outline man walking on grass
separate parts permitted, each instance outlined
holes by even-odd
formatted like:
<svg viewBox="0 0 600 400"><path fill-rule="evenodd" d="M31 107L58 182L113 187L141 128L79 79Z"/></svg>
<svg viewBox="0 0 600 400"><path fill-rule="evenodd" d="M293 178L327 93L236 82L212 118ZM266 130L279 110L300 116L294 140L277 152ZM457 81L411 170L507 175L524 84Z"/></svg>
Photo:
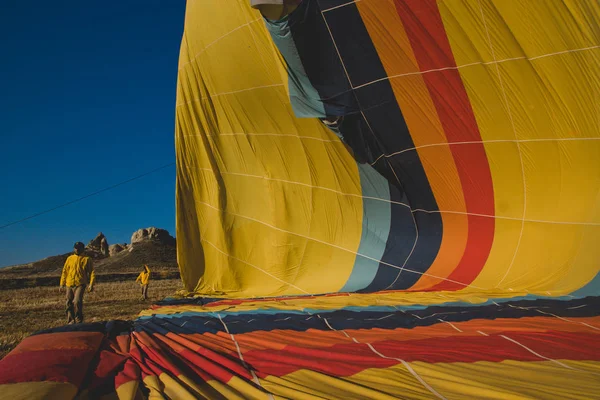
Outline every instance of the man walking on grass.
<svg viewBox="0 0 600 400"><path fill-rule="evenodd" d="M68 257L64 265L60 282L60 289L66 286L66 302L67 324L82 323L84 318L83 313L83 298L86 286L88 286L89 292L93 291L95 276L91 258L84 255L85 246L81 241L74 244L74 254Z"/></svg>
<svg viewBox="0 0 600 400"><path fill-rule="evenodd" d="M140 283L142 290L142 300L147 300L148 298L148 289L150 277L150 270L148 266L144 264L144 267L142 271L137 278L135 281Z"/></svg>

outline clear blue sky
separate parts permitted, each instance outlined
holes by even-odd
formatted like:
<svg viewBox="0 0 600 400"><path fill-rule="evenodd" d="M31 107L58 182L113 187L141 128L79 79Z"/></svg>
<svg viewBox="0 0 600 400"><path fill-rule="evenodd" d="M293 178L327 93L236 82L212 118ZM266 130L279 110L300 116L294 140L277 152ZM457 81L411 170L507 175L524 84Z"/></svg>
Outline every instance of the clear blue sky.
<svg viewBox="0 0 600 400"><path fill-rule="evenodd" d="M0 62L0 226L98 190L174 161L174 118L178 55L184 24L185 0L69 0L47 1L2 0L0 16L1 57ZM0 266L27 262L70 251L75 240L87 242L102 230L110 243L128 242L134 229L151 226L165 228L175 235L175 170L172 166L128 184L48 214L0 230Z"/></svg>

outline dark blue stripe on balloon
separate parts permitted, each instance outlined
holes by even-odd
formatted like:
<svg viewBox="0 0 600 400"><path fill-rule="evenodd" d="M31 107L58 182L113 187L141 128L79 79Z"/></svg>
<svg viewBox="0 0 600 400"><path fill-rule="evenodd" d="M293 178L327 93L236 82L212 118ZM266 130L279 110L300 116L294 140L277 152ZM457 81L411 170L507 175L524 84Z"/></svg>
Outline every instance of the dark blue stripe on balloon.
<svg viewBox="0 0 600 400"><path fill-rule="evenodd" d="M357 103L345 75L344 69L340 61L324 21L317 0L304 0L294 12L288 16L289 20L289 27L292 33L298 57L299 57L310 82L319 94L327 115L336 116L344 115L358 111Z"/></svg>
<svg viewBox="0 0 600 400"><path fill-rule="evenodd" d="M362 115L346 117L347 119L362 118L363 125L367 125L368 133L361 125L361 130L354 135L346 120L342 125L341 134L350 142L352 136L371 136L375 148L371 155L376 155L381 151L390 154L414 148L414 144L390 83L387 79L371 83L387 76L376 50L355 4L351 4L326 13L325 16L333 37L343 39L335 41L353 86L367 85L354 90ZM409 208L393 204L391 229L386 248L377 274L374 280L364 291L370 292L386 289L406 289L413 285L432 264L440 248L442 236L442 220L439 213L427 214L419 213L414 220ZM417 151L409 151L399 156L381 159L375 166L397 190L391 190L391 199L408 204L414 209L439 210ZM406 267L414 272L406 272L391 266L402 267L408 257ZM417 233L417 228L419 237L411 254Z"/></svg>
<svg viewBox="0 0 600 400"><path fill-rule="evenodd" d="M155 316L149 318L139 319L134 322L136 331L165 334L169 332L177 334L194 334L226 332L221 319L227 326L228 331L232 334L239 334L257 331L285 330L302 331L313 329L325 331L331 329L324 320L337 329L384 329L411 328L419 326L428 326L439 323L440 318L448 322L459 322L477 319L494 319L507 318L511 319L536 316L546 316L537 310L540 309L547 313L566 318L588 317L600 315L600 297L588 297L569 301L552 299L524 300L478 306L433 306L420 309L414 309L395 311L360 311L338 310L321 314L298 313L256 314L242 314L234 315L225 313L185 315L179 316L175 315Z"/></svg>

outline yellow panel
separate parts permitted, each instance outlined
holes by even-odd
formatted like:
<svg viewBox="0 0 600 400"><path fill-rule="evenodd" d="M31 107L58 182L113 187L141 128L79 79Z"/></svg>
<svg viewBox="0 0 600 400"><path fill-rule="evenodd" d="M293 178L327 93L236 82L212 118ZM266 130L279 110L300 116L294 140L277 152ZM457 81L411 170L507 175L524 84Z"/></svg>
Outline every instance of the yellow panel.
<svg viewBox="0 0 600 400"><path fill-rule="evenodd" d="M576 64L583 63L590 65L600 63L600 48L583 53L564 54L532 61L519 60L498 64L498 72L502 76L503 88L509 107L517 138L521 140L540 140L584 138L598 138L598 118L594 113L597 109L597 95L600 90L600 72L584 71Z"/></svg>
<svg viewBox="0 0 600 400"><path fill-rule="evenodd" d="M4 384L0 385L0 392L4 398L17 400L56 399L69 399L74 398L78 390L74 385L67 383L46 381L42 382L25 382L9 384Z"/></svg>
<svg viewBox="0 0 600 400"><path fill-rule="evenodd" d="M494 188L494 194L495 216L521 220L523 215L524 206L523 173L521 166L521 160L517 144L513 142L494 142L485 144L485 148L491 173L493 178Z"/></svg>
<svg viewBox="0 0 600 400"><path fill-rule="evenodd" d="M177 235L181 238L178 256L185 288L207 294L228 292L233 296L296 294L333 291L341 288L351 273L360 239L362 226L362 199L357 164L337 137L318 121L295 119L286 91L287 74L283 73L282 62L258 13L250 9L247 0L238 0L227 4L214 0L188 4L184 45L187 61L180 64L177 113L178 201ZM189 18L193 16L211 15L200 22ZM329 279L321 279L325 270Z"/></svg>
<svg viewBox="0 0 600 400"><path fill-rule="evenodd" d="M329 246L322 243L312 241L308 241L306 246L305 253L296 276L298 286L303 288L318 289L314 291L320 293L324 293L328 291L339 291L347 281L350 271L349 269L347 274L339 275L339 269L335 269L328 266L339 264L344 265L353 265L356 257L354 253Z"/></svg>
<svg viewBox="0 0 600 400"><path fill-rule="evenodd" d="M577 50L597 46L600 33L597 23L597 17L600 13L600 7L597 2L588 0L540 1L504 0L462 0L458 1L437 1L447 31L451 32L452 49L459 66L479 62L503 61L515 58L533 58L564 51ZM453 43L461 43L460 47ZM491 42L493 50L489 47Z"/></svg>
<svg viewBox="0 0 600 400"><path fill-rule="evenodd" d="M600 189L600 120L598 116L600 85L600 69L588 67L600 64L599 36L587 19L592 15L600 15L600 7L585 1L528 2L518 1L465 0L438 2L460 73L471 102L485 146L493 179L496 215L513 220L497 220L493 247L485 267L473 285L486 288L495 287L516 289L546 294L567 293L586 284L599 268L591 261L600 259L600 249L583 244L583 232L596 232L598 203L597 194ZM562 225L541 224L534 221L557 222ZM523 177L525 181L526 194L523 189Z"/></svg>
<svg viewBox="0 0 600 400"><path fill-rule="evenodd" d="M598 35L597 18L600 14L600 6L598 2L585 0L545 1L544 2L515 0L495 0L485 10L495 10L497 17L493 19L505 26L504 30L498 26L497 31L500 35L493 35L492 26L488 25L495 48L502 49L501 43L506 37L506 27L510 27L510 33L518 43L519 50L529 57L539 56L558 52L585 48L598 45ZM506 54L501 51L496 57L500 59L505 55L509 57L514 55L514 49ZM480 0L484 3L491 3L488 1Z"/></svg>
<svg viewBox="0 0 600 400"><path fill-rule="evenodd" d="M512 262L514 254L518 244L520 235L522 222L520 220L500 219L496 219L494 239L489 256L484 268L472 284L477 287L486 288L494 288L498 283L502 281L508 269Z"/></svg>
<svg viewBox="0 0 600 400"><path fill-rule="evenodd" d="M275 393L289 398L300 399L327 398L344 399L369 399L388 400L397 399L396 394L402 393L401 399L432 399L431 393L421 385L415 377L411 375L402 364L386 369L369 369L349 377L338 378L310 370L300 370L281 377L268 376L264 381L274 383L270 385L265 383L265 387Z"/></svg>
<svg viewBox="0 0 600 400"><path fill-rule="evenodd" d="M134 380L121 384L115 391L118 399L130 399L135 400L143 398L140 389L140 383L138 380ZM110 394L106 397L111 396ZM103 400L105 399L101 398Z"/></svg>
<svg viewBox="0 0 600 400"><path fill-rule="evenodd" d="M537 220L546 220L559 222L588 223L595 223L600 225L600 220L591 221L590 216L597 204L597 195L600 189L600 168L592 168L600 161L600 140L590 141L528 142L521 145L524 161L527 186L527 206L526 219Z"/></svg>
<svg viewBox="0 0 600 400"><path fill-rule="evenodd" d="M598 249L582 241L584 232L588 230L590 237L600 237L600 226L569 225L526 222L523 229L520 246L512 266L502 283L500 287L518 290L526 290L533 293L558 295L566 294L579 288L592 279L598 270ZM548 292L560 288L561 292ZM580 249L588 252L580 252Z"/></svg>
<svg viewBox="0 0 600 400"><path fill-rule="evenodd" d="M525 397L538 399L553 399L558 398L581 399L595 398L600 388L600 382L596 377L600 363L589 361L559 361L576 369L568 369L554 362L541 360L525 362L517 361L463 363L437 363L411 362L407 364L412 370L400 363L388 368L372 368L344 378L338 378L312 371L302 370L279 377L269 376L262 381L264 387L274 393L288 398L309 399L314 397L348 399L430 399L435 398L458 399L510 399L519 400ZM469 392L465 391L465 387L470 387Z"/></svg>
<svg viewBox="0 0 600 400"><path fill-rule="evenodd" d="M291 293L300 294L306 293L306 289L302 290L292 287L292 271L280 269L281 263L290 264L298 263L301 256L299 252L305 242L301 237L275 230L268 226L248 219L231 215L225 215L222 227L229 233L225 238L219 224L211 224L211 229L207 229L203 236L203 243L205 255L211 262L211 267L207 269L198 290L204 292L213 292L218 293L222 291L231 292L231 295L252 296L270 288L277 294ZM236 244L246 241L260 235L264 240L258 241L251 247ZM216 215L221 212L205 205L206 213ZM291 248L299 249L296 253L287 251Z"/></svg>
<svg viewBox="0 0 600 400"><path fill-rule="evenodd" d="M567 398L572 399L586 399L595 398L600 390L600 381L596 375L581 371L568 369L550 361L531 362L509 361L501 362L449 363L437 363L411 362L410 364L418 375L447 399L489 399L506 400L510 399L519 400L524 398L545 399ZM464 388L465 383L478 389L469 393L465 393ZM598 362L587 361L585 364L598 368Z"/></svg>

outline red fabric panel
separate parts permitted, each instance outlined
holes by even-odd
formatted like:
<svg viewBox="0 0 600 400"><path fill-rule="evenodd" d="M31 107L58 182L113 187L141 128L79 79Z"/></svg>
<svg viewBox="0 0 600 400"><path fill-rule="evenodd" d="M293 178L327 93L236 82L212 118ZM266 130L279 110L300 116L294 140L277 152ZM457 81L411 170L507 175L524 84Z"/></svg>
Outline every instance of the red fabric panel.
<svg viewBox="0 0 600 400"><path fill-rule="evenodd" d="M395 0L397 12L403 23L421 71L451 67L456 65L438 8L436 0ZM437 111L449 143L482 140L469 99L458 71L456 69L425 73L423 77ZM493 184L486 154L482 142L472 144L450 145L462 186L467 212L488 215L495 215ZM467 284L474 280L483 267L489 255L494 235L495 222L493 218L469 215L467 244L463 256L455 270L447 278ZM461 289L465 286L445 281L429 289L436 291Z"/></svg>
<svg viewBox="0 0 600 400"><path fill-rule="evenodd" d="M0 384L16 383L23 382L41 382L45 381L64 382L68 382L78 387L87 373L89 365L96 351L86 350L43 350L41 351L23 352L19 354L5 357L0 363Z"/></svg>
<svg viewBox="0 0 600 400"><path fill-rule="evenodd" d="M408 362L419 361L430 363L473 362L483 361L500 362L505 360L526 361L539 361L544 360L524 348L498 335L482 336L464 336L458 335L447 337L408 341L399 341L389 340L372 343L372 347L386 358L379 356L363 343L354 343L350 338L346 344L337 344L327 348L308 348L289 346L281 350L253 350L243 354L245 360L257 370L257 374L262 377L270 375L281 376L302 369L309 369L335 376L349 376L368 368L385 368L400 362L391 358L401 359ZM600 336L588 333L560 332L551 331L540 333L505 332L505 335L535 351L542 356L554 359L587 360L600 361ZM585 342L587 347L579 345Z"/></svg>
<svg viewBox="0 0 600 400"><path fill-rule="evenodd" d="M197 365L201 365L207 373L223 382L228 382L234 374L240 376L251 381L252 376L240 363L237 353L230 358L225 354L220 354L212 350L197 344L183 336L170 333L168 337L170 341L168 344L180 354Z"/></svg>
<svg viewBox="0 0 600 400"><path fill-rule="evenodd" d="M115 378L118 373L123 367L128 358L128 357L115 353L109 350L102 350L98 358L98 362L91 379L89 386L90 390L95 390L100 387L105 387L111 389L115 389Z"/></svg>
<svg viewBox="0 0 600 400"><path fill-rule="evenodd" d="M99 349L104 337L103 333L93 332L67 332L36 335L25 339L10 353L0 362L0 384L24 382L39 382L44 381L67 382L79 387L88 370L90 363Z"/></svg>
<svg viewBox="0 0 600 400"><path fill-rule="evenodd" d="M140 369L137 365L132 359L128 359L125 364L123 368L115 377L115 388L117 388L123 384L133 381L140 380Z"/></svg>

